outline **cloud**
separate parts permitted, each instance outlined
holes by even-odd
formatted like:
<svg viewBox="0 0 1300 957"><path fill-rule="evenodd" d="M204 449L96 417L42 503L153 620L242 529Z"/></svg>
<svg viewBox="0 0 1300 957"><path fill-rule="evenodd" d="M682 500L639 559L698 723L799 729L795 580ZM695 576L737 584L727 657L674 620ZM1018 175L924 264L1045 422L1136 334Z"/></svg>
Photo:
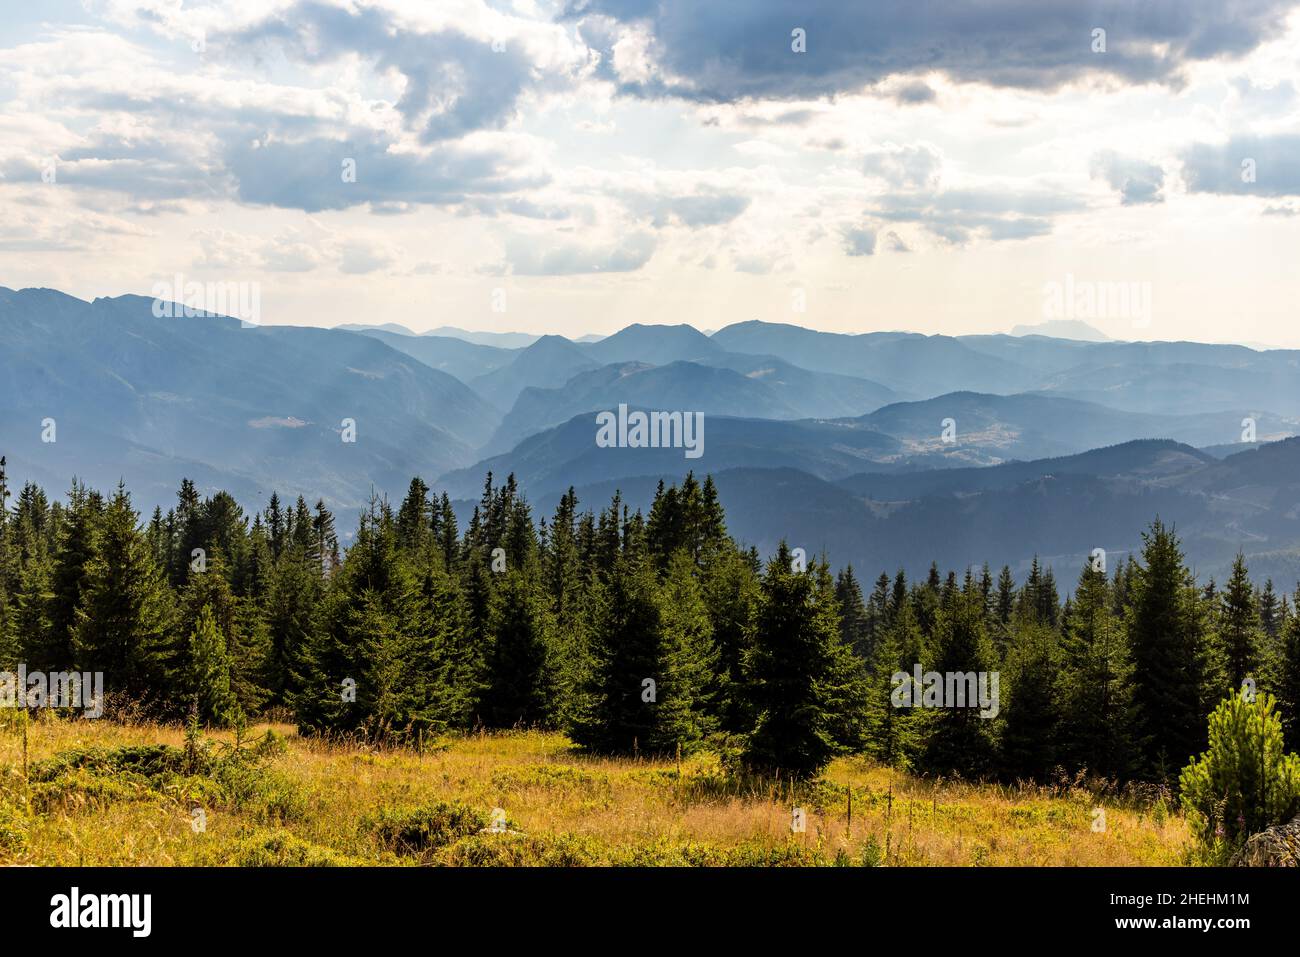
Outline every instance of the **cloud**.
<svg viewBox="0 0 1300 957"><path fill-rule="evenodd" d="M891 230L884 235L883 239L887 248L891 251L904 253L911 252L910 248L897 232Z"/></svg>
<svg viewBox="0 0 1300 957"><path fill-rule="evenodd" d="M870 4L852 4L837 0L809 0L795 7L779 0L700 4L686 0L569 0L565 16L578 21L585 40L602 52L602 74L626 93L647 97L672 96L704 102L734 102L747 99L806 99L857 91L891 77L939 72L956 81L1044 91L1091 77L1108 77L1131 83L1178 83L1185 67L1198 61L1241 56L1281 33L1294 0L1222 0L1198 3L1164 0L1135 5L1113 0L1049 3L1038 0L999 0L941 8L911 0L875 0ZM613 49L630 42L635 37L635 68L617 69ZM806 53L793 53L791 35L795 27L806 31ZM1092 30L1106 29L1106 52L1093 53Z"/></svg>
<svg viewBox="0 0 1300 957"><path fill-rule="evenodd" d="M350 8L306 0L232 26L197 20L202 16L165 4L140 10L119 2L109 11L118 20L184 36L204 31L208 45L205 57L169 63L156 50L101 31L72 31L0 51L0 67L31 113L57 118L26 151L0 148L0 173L10 183L39 182L46 154L58 155L61 182L76 188L117 192L143 208L174 200L238 201L314 212L369 204L378 212L408 211L418 205L455 205L475 196L493 196L538 188L550 181L537 158L547 146L533 137L499 130L513 122L526 100L573 88L587 66L587 52L556 24L502 17L482 6L480 19L461 14L432 24L374 3ZM490 15L507 30L507 40L495 42L482 17ZM354 183L341 177L344 159L357 163Z"/></svg>
<svg viewBox="0 0 1300 957"><path fill-rule="evenodd" d="M631 213L639 218L647 218L656 229L673 224L694 228L727 224L742 215L750 206L751 198L740 193L709 186L702 186L691 192L665 193L637 190L616 191L613 195L624 203Z"/></svg>
<svg viewBox="0 0 1300 957"><path fill-rule="evenodd" d="M495 35L487 17L479 18L480 31L470 32L450 16L438 23L423 23L381 5L341 6L315 0L302 0L254 22L212 37L215 46L241 50L267 47L276 54L310 65L327 65L355 56L371 62L375 74L397 73L402 77L402 92L396 104L409 129L417 130L423 143L436 143L482 129L501 129L517 116L525 95L569 90L589 63L584 48L564 42L564 31L549 24L501 18L494 25L516 34L508 39Z"/></svg>
<svg viewBox="0 0 1300 957"><path fill-rule="evenodd" d="M545 276L631 272L639 269L647 263L655 252L657 243L653 234L643 231L630 233L613 245L572 241L555 242L549 239L535 236L514 236L506 241L506 261L511 274L529 276Z"/></svg>
<svg viewBox="0 0 1300 957"><path fill-rule="evenodd" d="M915 223L948 243L962 246L978 235L990 241L1020 240L1051 233L1053 219L1060 215L1082 211L1085 207L1081 200L1058 190L1036 189L1019 190L1003 187L969 187L928 192L888 194L873 204L868 211L875 218L898 223Z"/></svg>
<svg viewBox="0 0 1300 957"><path fill-rule="evenodd" d="M912 189L933 187L937 182L943 161L937 150L923 144L904 146L890 145L885 148L868 153L863 159L863 171L868 175L882 179L891 187Z"/></svg>
<svg viewBox="0 0 1300 957"><path fill-rule="evenodd" d="M1164 182L1164 170L1159 166L1145 161L1119 155L1113 151L1104 151L1093 157L1091 168L1093 177L1104 179L1111 188L1120 193L1122 205L1136 205L1163 202L1164 198L1161 192Z"/></svg>
<svg viewBox="0 0 1300 957"><path fill-rule="evenodd" d="M1182 151L1183 176L1189 192L1277 197L1300 195L1300 134L1282 133L1269 136L1236 135L1223 144L1196 143Z"/></svg>
<svg viewBox="0 0 1300 957"><path fill-rule="evenodd" d="M342 209L366 203L411 203L441 205L461 203L474 194L499 194L539 188L550 181L549 175L529 166L525 153L510 140L489 136L445 144L434 150L407 153L394 150L379 136L344 141L315 137L298 142L248 140L230 143L221 159L236 181L236 197L245 202L316 212L327 209Z"/></svg>
<svg viewBox="0 0 1300 957"><path fill-rule="evenodd" d="M877 237L876 231L870 228L853 226L844 226L841 231L844 252L851 257L871 256L875 252Z"/></svg>

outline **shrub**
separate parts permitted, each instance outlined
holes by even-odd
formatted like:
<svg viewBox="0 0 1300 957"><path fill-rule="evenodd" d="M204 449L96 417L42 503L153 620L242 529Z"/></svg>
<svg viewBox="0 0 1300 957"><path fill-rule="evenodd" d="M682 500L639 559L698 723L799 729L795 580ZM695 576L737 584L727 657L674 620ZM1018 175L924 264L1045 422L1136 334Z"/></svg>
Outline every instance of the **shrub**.
<svg viewBox="0 0 1300 957"><path fill-rule="evenodd" d="M1282 727L1271 695L1261 694L1254 702L1236 694L1222 701L1209 718L1209 749L1182 770L1179 782L1191 832L1205 849L1235 847L1251 834L1287 820L1300 812L1300 756L1284 753Z"/></svg>
<svg viewBox="0 0 1300 957"><path fill-rule="evenodd" d="M489 824L487 816L479 810L458 802L435 802L431 804L402 808L384 808L378 815L365 819L364 826L382 846L399 854L419 854L449 845L463 838L475 835Z"/></svg>
<svg viewBox="0 0 1300 957"><path fill-rule="evenodd" d="M285 831L271 831L259 830L231 845L208 847L200 856L200 863L211 866L262 867L325 867L354 865L360 863L327 847L314 844Z"/></svg>

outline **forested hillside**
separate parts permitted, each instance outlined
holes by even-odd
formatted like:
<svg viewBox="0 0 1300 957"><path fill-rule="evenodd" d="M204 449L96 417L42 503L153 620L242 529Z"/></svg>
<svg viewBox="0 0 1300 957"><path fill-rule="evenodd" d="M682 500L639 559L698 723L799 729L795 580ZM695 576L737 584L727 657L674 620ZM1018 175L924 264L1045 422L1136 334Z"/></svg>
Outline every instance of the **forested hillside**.
<svg viewBox="0 0 1300 957"><path fill-rule="evenodd" d="M749 769L813 775L837 754L864 752L894 766L974 778L1046 779L1060 770L1168 783L1205 743L1206 716L1245 682L1276 695L1290 747L1300 736L1300 619L1271 582L1252 584L1243 560L1224 584L1195 580L1185 566L1174 529L1152 521L1142 555L1115 568L1034 569L1021 584L1004 568L931 573L917 582L885 571L870 579L789 544L764 557L732 540L711 479L660 488L647 515L627 509L617 496L594 511L567 494L550 517L535 516L513 478L495 485L490 475L468 527L458 528L449 501L415 478L403 502L372 501L345 551L326 507L276 497L251 517L224 492L205 499L186 481L173 508L141 521L124 486L105 493L76 484L62 501L29 483L12 495L0 523L0 669L103 671L110 708L220 726L286 710L305 734L353 733L399 743L477 727L559 729L593 752L672 755L709 746ZM971 708L897 707L890 695L917 669L1000 674L1000 704L987 719Z"/></svg>

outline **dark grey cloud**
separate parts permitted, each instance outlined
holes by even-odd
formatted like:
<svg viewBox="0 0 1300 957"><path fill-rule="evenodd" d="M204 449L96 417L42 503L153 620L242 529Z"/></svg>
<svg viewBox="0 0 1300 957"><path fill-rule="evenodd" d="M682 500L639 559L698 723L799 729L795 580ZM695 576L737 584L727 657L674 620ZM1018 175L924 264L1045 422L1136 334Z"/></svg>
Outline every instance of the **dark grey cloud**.
<svg viewBox="0 0 1300 957"><path fill-rule="evenodd" d="M1236 135L1223 144L1194 144L1182 151L1183 175L1189 192L1277 197L1300 195L1300 134L1287 133L1268 136Z"/></svg>
<svg viewBox="0 0 1300 957"><path fill-rule="evenodd" d="M781 0L716 0L706 5L688 0L570 0L564 15L578 21L584 39L602 52L604 76L615 79L610 56L621 25L638 24L652 33L651 55L664 77L621 84L626 93L645 96L672 95L707 102L729 102L750 98L807 98L857 90L889 77L939 71L956 80L1046 91L1089 76L1108 76L1132 83L1176 83L1183 66L1196 61L1242 55L1279 33L1296 0L1085 0L1073 3L1038 0L987 0L978 4L957 4L928 0L873 0L869 3L847 3L842 0L805 0L797 6ZM805 29L807 53L792 53L790 32ZM1106 52L1093 52L1093 29L1106 30Z"/></svg>
<svg viewBox="0 0 1300 957"><path fill-rule="evenodd" d="M1163 202L1164 171L1160 166L1135 158L1123 156L1113 151L1103 151L1093 157L1091 167L1093 176L1105 180L1111 188L1119 192L1122 205L1137 205Z"/></svg>
<svg viewBox="0 0 1300 957"><path fill-rule="evenodd" d="M399 72L406 82L397 106L408 125L430 144L482 129L501 129L518 114L520 100L528 90L566 87L568 78L536 69L520 42L506 43L496 50L491 43L453 29L437 32L415 32L403 27L389 11L365 7L346 9L308 0L304 0L235 32L214 35L211 42L220 50L254 52L265 50L311 65L329 64L351 54L369 59L378 72Z"/></svg>

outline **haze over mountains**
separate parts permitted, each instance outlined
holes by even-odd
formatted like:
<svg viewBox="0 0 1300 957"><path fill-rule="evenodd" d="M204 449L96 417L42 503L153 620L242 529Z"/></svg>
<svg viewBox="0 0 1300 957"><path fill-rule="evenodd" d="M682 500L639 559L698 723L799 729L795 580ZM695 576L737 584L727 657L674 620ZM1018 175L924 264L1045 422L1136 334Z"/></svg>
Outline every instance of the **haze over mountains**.
<svg viewBox="0 0 1300 957"><path fill-rule="evenodd" d="M782 536L841 562L877 567L1026 561L1036 552L1078 565L1093 546L1124 553L1157 510L1188 536L1190 558L1216 570L1243 547L1266 574L1292 575L1300 549L1300 440L1255 447L1300 432L1300 352L1184 342L1087 341L1082 330L954 337L893 332L823 333L793 325L741 321L707 335L690 326L633 325L596 342L439 328L421 336L398 324L330 329L253 326L217 316L156 317L150 297L127 296L86 302L50 289L0 290L0 445L12 478L62 492L75 475L100 488L125 480L141 508L168 507L183 476L207 492L225 487L252 510L271 492L317 498L346 513L375 492L397 497L416 473L460 500L476 497L486 471L511 472L541 510L571 484L600 499L619 488L634 505L647 502L657 481L693 470L715 474L736 535L767 550ZM688 460L680 448L599 448L593 413L618 407L705 413L704 455ZM56 441L43 441L47 419L56 423Z"/></svg>

